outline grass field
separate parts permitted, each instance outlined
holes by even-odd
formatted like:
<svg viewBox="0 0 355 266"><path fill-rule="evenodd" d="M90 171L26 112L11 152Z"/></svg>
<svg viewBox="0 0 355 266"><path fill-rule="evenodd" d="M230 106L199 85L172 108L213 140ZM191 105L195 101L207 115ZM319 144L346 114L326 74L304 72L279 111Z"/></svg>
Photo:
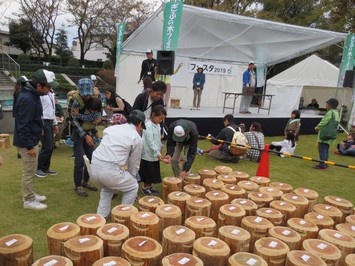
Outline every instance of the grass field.
<svg viewBox="0 0 355 266"><path fill-rule="evenodd" d="M69 158L72 153L71 148L61 145L54 152L52 159L52 169L57 170L60 174L46 178L35 178L36 192L47 196L48 209L41 211L24 210L22 206L21 185L21 175L22 165L20 160L16 158L16 148L0 149L0 154L4 159L4 164L0 169L0 237L14 233L29 235L34 241L34 255L35 259L48 255L46 237L46 230L53 225L60 222L75 222L80 215L88 213L95 213L99 198L99 192L90 192L87 198L78 197L73 190L73 159ZM315 163L293 158L283 158L270 154L270 180L290 183L294 188L305 187L316 190L320 195L320 202L325 195L334 195L345 198L355 203L354 183L355 171L338 167L332 167L327 171L315 170L311 168ZM301 136L295 154L318 158L317 148L315 145L316 135ZM197 156L192 168L193 173L202 168L213 168L221 163L209 159L204 156ZM244 171L253 176L256 172L258 164L253 162L243 160L236 164L228 164L235 170ZM336 146L332 146L330 160L338 163L355 165L354 158L341 156L332 154ZM162 165L162 177L171 176L172 172L169 165ZM211 146L207 141L200 141L199 146L203 148ZM281 140L281 137L267 137L266 143L276 140ZM113 206L120 204L120 198L113 200ZM342 133L338 138L339 141L346 138Z"/></svg>

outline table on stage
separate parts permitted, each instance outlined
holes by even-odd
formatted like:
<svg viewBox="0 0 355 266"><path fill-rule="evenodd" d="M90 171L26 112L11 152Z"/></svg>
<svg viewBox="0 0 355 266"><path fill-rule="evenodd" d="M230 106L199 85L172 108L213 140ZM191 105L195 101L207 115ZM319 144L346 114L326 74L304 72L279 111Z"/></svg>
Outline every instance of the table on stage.
<svg viewBox="0 0 355 266"><path fill-rule="evenodd" d="M236 99L240 96L250 96L261 97L261 103L258 107L258 114L261 108L263 110L268 110L268 115L269 115L271 107L272 99L272 97L276 95L266 94L248 94L244 93L226 92L222 92L224 95L223 112L224 114L225 109L232 109L234 115L235 105ZM226 103L227 99L233 99L233 107L226 107ZM269 100L267 105L264 108L265 99L267 99Z"/></svg>

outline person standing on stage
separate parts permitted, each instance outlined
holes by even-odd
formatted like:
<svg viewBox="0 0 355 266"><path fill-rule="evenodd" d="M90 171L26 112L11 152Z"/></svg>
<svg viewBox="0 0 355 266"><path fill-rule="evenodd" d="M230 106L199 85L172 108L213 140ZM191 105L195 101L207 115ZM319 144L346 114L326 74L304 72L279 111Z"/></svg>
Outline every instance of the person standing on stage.
<svg viewBox="0 0 355 266"><path fill-rule="evenodd" d="M256 72L254 66L254 62L250 61L248 65L248 69L243 73L243 88L247 87L254 88L254 90L257 86L257 77ZM241 98L240 104L239 113L246 114L252 114L249 110L250 105L253 97L252 92L251 95L242 95Z"/></svg>
<svg viewBox="0 0 355 266"><path fill-rule="evenodd" d="M190 109L193 110L200 110L200 103L201 99L202 91L204 87L205 81L206 80L205 75L203 72L203 68L202 66L198 66L197 69L197 73L194 74L193 83L193 90L194 94L193 101L193 108Z"/></svg>
<svg viewBox="0 0 355 266"><path fill-rule="evenodd" d="M146 53L147 59L146 59L142 62L141 69L140 77L137 83L138 85L145 77L149 76L152 80L154 83L155 79L155 69L157 65L157 60L153 58L153 52L151 49L147 49Z"/></svg>

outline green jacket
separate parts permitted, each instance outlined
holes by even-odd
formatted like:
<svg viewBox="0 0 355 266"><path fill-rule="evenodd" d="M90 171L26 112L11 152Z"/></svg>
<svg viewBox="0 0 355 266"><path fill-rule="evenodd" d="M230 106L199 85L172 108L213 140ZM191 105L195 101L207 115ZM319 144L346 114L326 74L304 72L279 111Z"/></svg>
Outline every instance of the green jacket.
<svg viewBox="0 0 355 266"><path fill-rule="evenodd" d="M334 114L334 117L337 122L341 121L340 120L340 117L338 111L335 109L329 109L325 115L316 127L319 129L317 140L317 142L322 143L326 143L330 145L334 145L336 144L336 140L321 140L320 137L320 133L324 126L328 124L332 117L332 114Z"/></svg>

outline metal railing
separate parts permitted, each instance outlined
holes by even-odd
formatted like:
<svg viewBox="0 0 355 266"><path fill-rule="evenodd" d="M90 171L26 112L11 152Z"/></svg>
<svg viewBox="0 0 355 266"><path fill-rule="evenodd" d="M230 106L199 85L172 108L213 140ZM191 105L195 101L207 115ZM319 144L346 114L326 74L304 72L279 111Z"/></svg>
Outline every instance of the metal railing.
<svg viewBox="0 0 355 266"><path fill-rule="evenodd" d="M20 65L9 55L5 52L4 51L0 51L0 67L1 67L3 71L7 71L14 74L17 79L20 75Z"/></svg>

